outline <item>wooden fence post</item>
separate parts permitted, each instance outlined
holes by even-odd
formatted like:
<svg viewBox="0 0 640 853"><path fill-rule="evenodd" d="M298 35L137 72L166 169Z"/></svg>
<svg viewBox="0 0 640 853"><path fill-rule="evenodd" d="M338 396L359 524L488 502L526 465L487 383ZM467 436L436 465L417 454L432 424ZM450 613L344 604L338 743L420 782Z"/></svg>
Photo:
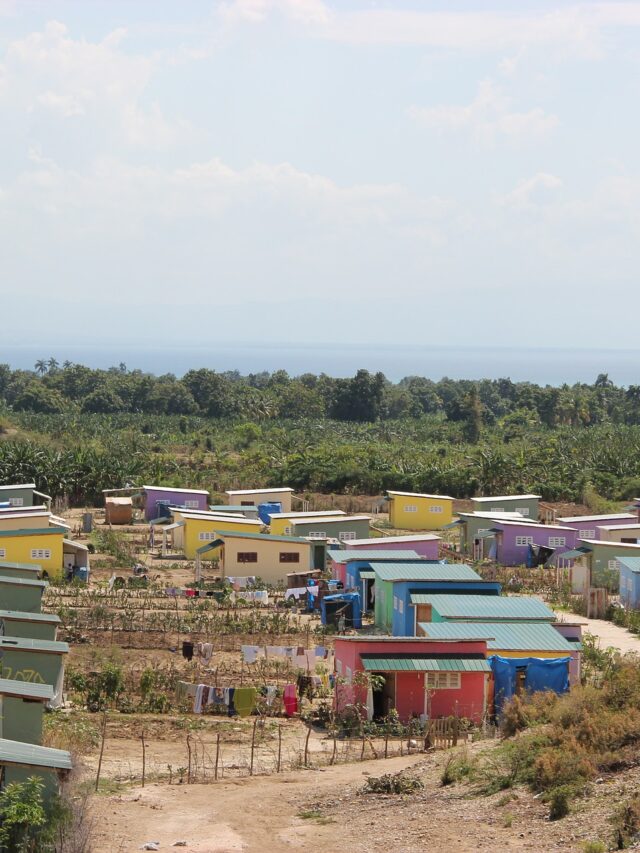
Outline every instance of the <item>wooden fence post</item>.
<svg viewBox="0 0 640 853"><path fill-rule="evenodd" d="M254 721L253 729L252 734L251 748L250 763L250 776L253 775L255 743L256 731L258 720L257 716Z"/></svg>
<svg viewBox="0 0 640 853"><path fill-rule="evenodd" d="M307 766L308 764L308 746L311 733L311 728L309 725L307 735L305 740L304 759L304 765Z"/></svg>
<svg viewBox="0 0 640 853"><path fill-rule="evenodd" d="M101 771L104 748L106 736L107 714L107 708L103 712L102 728L101 733L101 745L100 749L96 780L95 788L96 792L98 791Z"/></svg>
<svg viewBox="0 0 640 853"><path fill-rule="evenodd" d="M216 749L215 766L214 777L217 782L218 776L219 755L220 749L220 733L218 732L216 740Z"/></svg>
<svg viewBox="0 0 640 853"><path fill-rule="evenodd" d="M278 744L277 767L277 773L281 772L281 757L282 739L282 735L281 726L279 723L278 728Z"/></svg>
<svg viewBox="0 0 640 853"><path fill-rule="evenodd" d="M188 765L187 784L191 784L192 764L192 755L191 748L190 735L188 734L186 739L188 752Z"/></svg>
<svg viewBox="0 0 640 853"><path fill-rule="evenodd" d="M142 752L142 787L145 788L146 766L146 755L145 734L143 729L141 734Z"/></svg>

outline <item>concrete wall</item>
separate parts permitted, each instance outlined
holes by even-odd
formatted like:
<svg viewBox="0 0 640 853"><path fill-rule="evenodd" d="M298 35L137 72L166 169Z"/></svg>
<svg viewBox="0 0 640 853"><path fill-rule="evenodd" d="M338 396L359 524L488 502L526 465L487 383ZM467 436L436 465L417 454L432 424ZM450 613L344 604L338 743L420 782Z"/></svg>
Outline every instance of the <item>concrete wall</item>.
<svg viewBox="0 0 640 853"><path fill-rule="evenodd" d="M453 500L439 497L427 498L413 495L389 495L389 519L392 527L402 530L436 530L451 522L453 517Z"/></svg>
<svg viewBox="0 0 640 853"><path fill-rule="evenodd" d="M312 569L312 543L299 543L292 541L245 539L229 537L224 540L223 559L225 576L258 576L268 584L286 586L287 573L308 571ZM238 555L247 552L256 553L258 562L254 563L240 562ZM282 554L294 554L298 556L298 562L280 562Z"/></svg>

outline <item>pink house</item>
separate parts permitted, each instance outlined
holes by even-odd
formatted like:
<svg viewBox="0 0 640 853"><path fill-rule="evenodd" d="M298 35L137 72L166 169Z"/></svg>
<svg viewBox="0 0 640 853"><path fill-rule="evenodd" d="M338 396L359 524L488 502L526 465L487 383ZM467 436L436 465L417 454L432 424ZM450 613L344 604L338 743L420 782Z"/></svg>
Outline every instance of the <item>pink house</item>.
<svg viewBox="0 0 640 853"><path fill-rule="evenodd" d="M356 539L344 542L345 548L349 550L402 550L409 549L416 552L419 556L429 560L438 560L439 546L442 541L441 537L434 534L421 534L390 537L381 537L362 539Z"/></svg>

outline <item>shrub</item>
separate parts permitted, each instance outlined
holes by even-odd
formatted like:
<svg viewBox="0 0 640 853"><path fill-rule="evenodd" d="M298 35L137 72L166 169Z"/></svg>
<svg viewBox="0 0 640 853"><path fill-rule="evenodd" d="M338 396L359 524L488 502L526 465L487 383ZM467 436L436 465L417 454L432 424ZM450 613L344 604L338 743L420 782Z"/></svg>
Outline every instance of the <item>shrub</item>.
<svg viewBox="0 0 640 853"><path fill-rule="evenodd" d="M570 808L570 800L575 795L575 791L570 785L563 785L554 788L549 792L545 799L549 804L550 808L549 813L550 820L557 820L562 818L569 814Z"/></svg>
<svg viewBox="0 0 640 853"><path fill-rule="evenodd" d="M380 777L368 777L365 784L361 790L363 794L375 793L390 794L410 794L422 789L424 786L420 780L414 777L404 775L400 772L395 774L385 774Z"/></svg>
<svg viewBox="0 0 640 853"><path fill-rule="evenodd" d="M637 839L640 828L640 795L636 795L619 806L614 813L611 818L614 829L614 842L619 851L628 847Z"/></svg>
<svg viewBox="0 0 640 853"><path fill-rule="evenodd" d="M445 786L471 777L474 770L474 764L465 750L459 754L449 756L446 761L441 776L441 785Z"/></svg>

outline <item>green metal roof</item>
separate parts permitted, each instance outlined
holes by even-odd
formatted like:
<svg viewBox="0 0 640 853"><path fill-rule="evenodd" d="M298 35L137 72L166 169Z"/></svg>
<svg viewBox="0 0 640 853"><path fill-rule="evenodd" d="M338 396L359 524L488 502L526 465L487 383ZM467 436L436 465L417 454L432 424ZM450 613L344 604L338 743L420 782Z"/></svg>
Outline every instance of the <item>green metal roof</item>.
<svg viewBox="0 0 640 853"><path fill-rule="evenodd" d="M341 563L360 561L377 561L384 562L388 561L417 560L422 559L418 553L413 550L373 549L352 550L342 549L329 550L327 554L334 562Z"/></svg>
<svg viewBox="0 0 640 853"><path fill-rule="evenodd" d="M66 654L69 650L69 646L67 642L52 641L41 639L21 638L9 636L0 636L0 651L4 651L13 649L21 651L30 651L61 654Z"/></svg>
<svg viewBox="0 0 640 853"><path fill-rule="evenodd" d="M0 571L5 568L28 571L38 572L42 570L41 566L37 564L32 564L20 563L12 562L0 561Z"/></svg>
<svg viewBox="0 0 640 853"><path fill-rule="evenodd" d="M636 557L618 556L617 559L620 564L634 573L640 573L640 557Z"/></svg>
<svg viewBox="0 0 640 853"><path fill-rule="evenodd" d="M0 531L0 537L12 537L21 536L40 535L67 534L67 528L57 527L53 526L46 528L33 528L35 529L24 528L9 530L4 530Z"/></svg>
<svg viewBox="0 0 640 853"><path fill-rule="evenodd" d="M0 738L0 765L10 764L15 765L23 765L35 767L57 769L72 769L71 754L66 751Z"/></svg>
<svg viewBox="0 0 640 853"><path fill-rule="evenodd" d="M502 596L412 593L410 598L412 604L431 605L439 615L448 619L483 620L533 620L556 621L555 613L538 598L525 596Z"/></svg>
<svg viewBox="0 0 640 853"><path fill-rule="evenodd" d="M22 586L39 587L43 589L47 587L48 583L45 581L39 580L35 580L28 578L19 578L2 575L0 570L0 583Z"/></svg>
<svg viewBox="0 0 640 853"><path fill-rule="evenodd" d="M45 701L49 701L53 699L54 691L52 686L47 684L40 684L32 682L17 681L12 679L6 679L0 678L0 695L9 696Z"/></svg>
<svg viewBox="0 0 640 853"><path fill-rule="evenodd" d="M48 613L31 613L22 611L0 610L0 619L11 619L15 621L42 622L60 624L61 620L57 615Z"/></svg>
<svg viewBox="0 0 640 853"><path fill-rule="evenodd" d="M442 658L424 657L419 655L399 656L390 656L371 654L361 654L361 658L365 671L404 671L417 672L440 671L467 672L490 672L491 668L488 662L483 659L461 658Z"/></svg>
<svg viewBox="0 0 640 853"><path fill-rule="evenodd" d="M542 622L521 623L489 622L456 622L428 623L420 622L420 627L430 639L455 639L459 640L488 639L487 647L491 650L526 651L549 651L567 653L573 651L573 647L551 624Z"/></svg>
<svg viewBox="0 0 640 853"><path fill-rule="evenodd" d="M382 581L400 581L482 581L481 577L470 567L464 564L445 564L437 562L429 562L424 560L419 563L379 563L374 561L370 563L371 568Z"/></svg>
<svg viewBox="0 0 640 853"><path fill-rule="evenodd" d="M586 547L578 548L563 552L561 555L561 559L576 559L584 556L588 553L591 553L591 549Z"/></svg>

